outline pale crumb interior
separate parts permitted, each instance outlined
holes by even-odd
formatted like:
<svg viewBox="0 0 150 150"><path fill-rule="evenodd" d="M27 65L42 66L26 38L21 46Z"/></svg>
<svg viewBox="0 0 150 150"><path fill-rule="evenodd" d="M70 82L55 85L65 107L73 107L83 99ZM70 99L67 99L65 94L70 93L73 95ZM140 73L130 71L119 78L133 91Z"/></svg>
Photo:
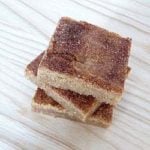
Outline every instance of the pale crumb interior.
<svg viewBox="0 0 150 150"><path fill-rule="evenodd" d="M87 113L83 112L85 111L78 108L79 107L74 106L74 104L67 100L63 96L58 94L55 90L52 90L54 89L50 87L52 86L43 85L45 86L39 86L37 82L37 77L29 70L27 70L26 73L26 77L39 87L45 91L47 95L51 97L65 108L72 114L76 116L81 120L85 121L87 118L88 117L97 109L100 104L99 102L95 103L89 110ZM46 107L48 106L44 106L42 107Z"/></svg>
<svg viewBox="0 0 150 150"><path fill-rule="evenodd" d="M38 84L44 86L45 84L45 83L57 88L61 88L66 90L70 90L83 95L91 95L95 97L98 101L108 103L112 105L116 105L121 98L122 94L123 93L114 93L113 91L109 91L109 92L101 88L98 88L86 82L81 79L75 78L73 78L68 75L60 74L56 72L51 71L45 68L40 67L38 71Z"/></svg>

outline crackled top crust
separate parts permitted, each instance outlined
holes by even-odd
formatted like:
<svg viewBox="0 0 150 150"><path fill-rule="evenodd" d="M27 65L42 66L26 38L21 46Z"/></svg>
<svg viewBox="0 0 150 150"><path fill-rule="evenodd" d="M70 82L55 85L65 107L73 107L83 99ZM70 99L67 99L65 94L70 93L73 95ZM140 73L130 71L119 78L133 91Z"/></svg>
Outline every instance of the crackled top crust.
<svg viewBox="0 0 150 150"><path fill-rule="evenodd" d="M122 37L117 34L108 31L104 29L82 21L78 22L66 17L60 18L60 20L50 43L50 45L47 51L47 54L41 63L41 67L45 67L53 71L77 77L108 90L114 90L120 92L123 90L126 73L126 70L128 65L128 61L131 44L131 39Z"/></svg>

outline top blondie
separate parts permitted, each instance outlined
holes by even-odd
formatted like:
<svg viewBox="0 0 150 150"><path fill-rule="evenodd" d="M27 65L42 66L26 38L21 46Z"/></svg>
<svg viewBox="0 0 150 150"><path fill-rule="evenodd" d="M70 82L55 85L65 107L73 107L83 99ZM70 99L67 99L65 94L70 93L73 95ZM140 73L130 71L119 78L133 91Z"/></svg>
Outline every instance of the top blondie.
<svg viewBox="0 0 150 150"><path fill-rule="evenodd" d="M52 37L48 48L39 66L38 73L38 80L39 84L48 84L54 87L70 90L84 95L90 95L94 96L97 100L115 105L121 98L124 87L128 66L128 62L130 51L131 43L131 39L122 37L115 33L106 30L97 26L81 21L76 21L70 18L66 17L62 17L60 20Z"/></svg>

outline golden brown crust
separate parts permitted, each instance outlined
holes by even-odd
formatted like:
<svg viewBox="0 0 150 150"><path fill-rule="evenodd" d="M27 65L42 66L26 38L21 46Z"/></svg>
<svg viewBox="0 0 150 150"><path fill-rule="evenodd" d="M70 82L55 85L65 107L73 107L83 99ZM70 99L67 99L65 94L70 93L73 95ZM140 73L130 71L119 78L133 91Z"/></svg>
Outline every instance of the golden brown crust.
<svg viewBox="0 0 150 150"><path fill-rule="evenodd" d="M111 123L113 114L113 106L112 106L108 104L102 103L98 108L93 114L93 115L90 116L88 120L92 120L96 122L95 123L97 122L97 124L101 122L102 122L102 123L107 125ZM64 108L59 104L53 100L53 99L46 95L46 93L42 90L38 88L36 91L35 95L33 99L35 104L39 104L38 111L42 110L44 108L41 106L45 105L44 106L48 105L51 107L46 107L47 111L53 107L56 108L53 110L57 110L58 108L59 112L61 109L64 113L65 108ZM93 123L94 125L94 122Z"/></svg>
<svg viewBox="0 0 150 150"><path fill-rule="evenodd" d="M72 103L77 107L75 108L78 108L84 112L86 113L90 111L89 110L96 104L96 101L94 97L93 96L89 96L81 95L77 93L73 92L69 90L65 90L51 87L53 88L52 89L63 97L64 97L66 101L70 101Z"/></svg>
<svg viewBox="0 0 150 150"><path fill-rule="evenodd" d="M97 118L102 117L105 121L109 121L108 122L112 120L113 108L113 106L105 103L102 103L97 110L93 113L92 117L99 119Z"/></svg>
<svg viewBox="0 0 150 150"><path fill-rule="evenodd" d="M49 48L45 57L40 65L41 67L45 67L53 71L72 76L80 78L88 82L107 90L113 90L117 92L122 92L126 75L126 71L128 63L128 59L131 45L131 40L128 38L124 38L116 34L103 29L85 22L78 22L68 18L62 18L59 23L57 27L51 42Z"/></svg>
<svg viewBox="0 0 150 150"><path fill-rule="evenodd" d="M34 96L34 100L36 103L42 105L40 104L44 105L48 105L49 104L53 106L53 107L57 107L61 109L64 109L61 105L52 99L52 98L45 94L47 93L43 92L45 91L39 88L38 87Z"/></svg>

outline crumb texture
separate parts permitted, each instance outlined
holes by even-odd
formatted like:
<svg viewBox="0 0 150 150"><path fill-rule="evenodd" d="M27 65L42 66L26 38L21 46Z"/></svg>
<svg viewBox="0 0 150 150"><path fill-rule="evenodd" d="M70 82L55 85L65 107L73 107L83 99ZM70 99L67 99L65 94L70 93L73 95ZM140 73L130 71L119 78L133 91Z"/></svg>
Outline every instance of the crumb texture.
<svg viewBox="0 0 150 150"><path fill-rule="evenodd" d="M95 106L97 102L93 96L80 95L80 94L73 92L69 90L65 90L57 88L51 87L52 90L60 96L64 98L66 103L69 101L70 102L77 108L85 112L87 112L94 107L94 104ZM35 79L37 78L37 73L38 67L41 61L42 57L44 54L44 52L42 53L38 56L27 66L27 71L28 69L31 74L27 75L30 76L32 74L33 74ZM41 99L42 101L42 97L46 98L44 99L49 99L44 97L46 97L48 96L43 93L43 90L39 89L37 89L37 94L39 94L39 96L37 95L39 98L38 97L39 102L38 100L39 103Z"/></svg>
<svg viewBox="0 0 150 150"><path fill-rule="evenodd" d="M60 95L60 96L65 98L65 100L71 102L74 106L75 104L75 107L85 112L87 112L97 103L94 97L93 96L89 96L81 95L77 93L73 92L69 90L65 90L57 88L52 87L52 89Z"/></svg>

